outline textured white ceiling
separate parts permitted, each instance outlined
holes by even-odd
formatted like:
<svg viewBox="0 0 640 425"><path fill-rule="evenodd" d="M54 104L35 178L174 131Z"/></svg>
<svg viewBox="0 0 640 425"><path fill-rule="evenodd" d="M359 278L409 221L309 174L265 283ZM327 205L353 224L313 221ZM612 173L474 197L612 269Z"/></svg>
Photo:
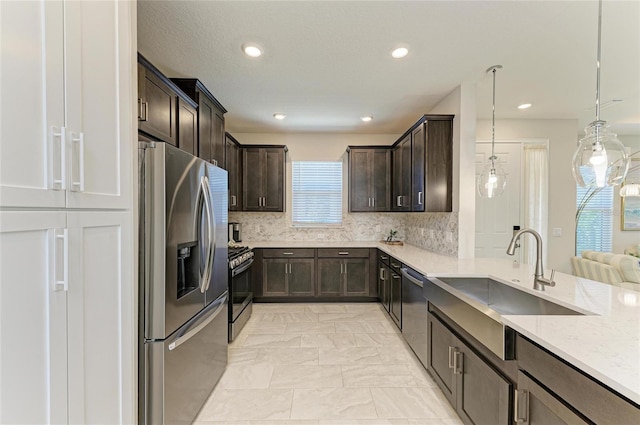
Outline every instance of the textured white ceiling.
<svg viewBox="0 0 640 425"><path fill-rule="evenodd" d="M138 1L138 46L141 53L170 77L198 77L227 109L226 126L231 132L305 132L400 133L463 82L476 82L478 119L491 119L491 76L484 73L489 66L501 63L504 68L497 73L496 119L578 119L581 128L594 119L595 94L597 23L597 1L192 1ZM603 9L601 101L620 98L625 100L600 112L619 134L640 134L640 0L628 1L604 1ZM262 58L248 59L241 51L242 43L256 42L265 49ZM399 44L410 46L408 57L395 61L388 53ZM526 101L535 106L522 112L515 106ZM288 114L284 122L272 119L275 112ZM360 116L374 115L372 123L361 123Z"/></svg>

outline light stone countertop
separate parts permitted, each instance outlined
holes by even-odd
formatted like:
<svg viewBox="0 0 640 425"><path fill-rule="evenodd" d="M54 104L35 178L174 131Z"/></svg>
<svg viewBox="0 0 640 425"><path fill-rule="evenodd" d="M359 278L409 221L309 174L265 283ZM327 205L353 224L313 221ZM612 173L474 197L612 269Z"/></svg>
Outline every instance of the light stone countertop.
<svg viewBox="0 0 640 425"><path fill-rule="evenodd" d="M555 273L556 287L547 287L544 292L533 290L533 266L525 265L514 267L511 260L486 258L462 259L436 254L411 245L398 246L388 245L375 241L334 242L326 241L251 241L246 243L253 248L329 248L336 247L353 248L360 247L380 249L428 277L463 276L488 276L524 291L587 314L583 316L502 316L502 322L633 401L640 404L640 289L623 288L589 280L562 273ZM550 270L545 270L545 276L549 276Z"/></svg>

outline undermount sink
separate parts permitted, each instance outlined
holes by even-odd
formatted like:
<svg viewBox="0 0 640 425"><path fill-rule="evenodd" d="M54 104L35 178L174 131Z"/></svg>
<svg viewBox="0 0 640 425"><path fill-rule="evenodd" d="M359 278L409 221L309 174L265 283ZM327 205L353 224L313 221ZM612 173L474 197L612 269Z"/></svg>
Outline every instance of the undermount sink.
<svg viewBox="0 0 640 425"><path fill-rule="evenodd" d="M479 342L502 359L507 360L513 359L515 354L515 331L502 323L502 315L582 315L584 314L486 277L441 277L437 278L429 278L422 291L429 302L429 312L439 317L445 322L449 320L453 321Z"/></svg>
<svg viewBox="0 0 640 425"><path fill-rule="evenodd" d="M484 277L476 278L438 278L443 282L493 310L501 315L584 315L578 312L528 293L517 289L492 279Z"/></svg>

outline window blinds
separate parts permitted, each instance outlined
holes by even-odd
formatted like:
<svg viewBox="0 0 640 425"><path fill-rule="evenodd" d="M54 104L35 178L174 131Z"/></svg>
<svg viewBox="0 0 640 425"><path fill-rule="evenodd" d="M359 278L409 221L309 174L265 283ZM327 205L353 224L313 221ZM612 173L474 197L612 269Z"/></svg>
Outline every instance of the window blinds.
<svg viewBox="0 0 640 425"><path fill-rule="evenodd" d="M582 251L587 250L592 250L604 252L612 252L613 214L613 187L609 186L601 189L587 202L581 214L577 224L576 237L576 255L580 256ZM579 207L581 202L590 190L589 188L585 188L578 186L576 200L577 198L576 206Z"/></svg>
<svg viewBox="0 0 640 425"><path fill-rule="evenodd" d="M333 226L342 224L342 162L298 161L292 161L292 225L297 226L305 226L309 227L322 226Z"/></svg>

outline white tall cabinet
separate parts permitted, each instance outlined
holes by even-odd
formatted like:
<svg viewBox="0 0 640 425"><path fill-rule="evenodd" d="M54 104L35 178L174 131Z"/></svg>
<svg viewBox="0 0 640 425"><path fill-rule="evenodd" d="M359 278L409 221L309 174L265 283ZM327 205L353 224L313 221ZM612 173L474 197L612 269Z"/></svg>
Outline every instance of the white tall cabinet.
<svg viewBox="0 0 640 425"><path fill-rule="evenodd" d="M136 418L136 263L135 220L136 150L136 6L134 1L0 1L0 423L134 423Z"/></svg>

